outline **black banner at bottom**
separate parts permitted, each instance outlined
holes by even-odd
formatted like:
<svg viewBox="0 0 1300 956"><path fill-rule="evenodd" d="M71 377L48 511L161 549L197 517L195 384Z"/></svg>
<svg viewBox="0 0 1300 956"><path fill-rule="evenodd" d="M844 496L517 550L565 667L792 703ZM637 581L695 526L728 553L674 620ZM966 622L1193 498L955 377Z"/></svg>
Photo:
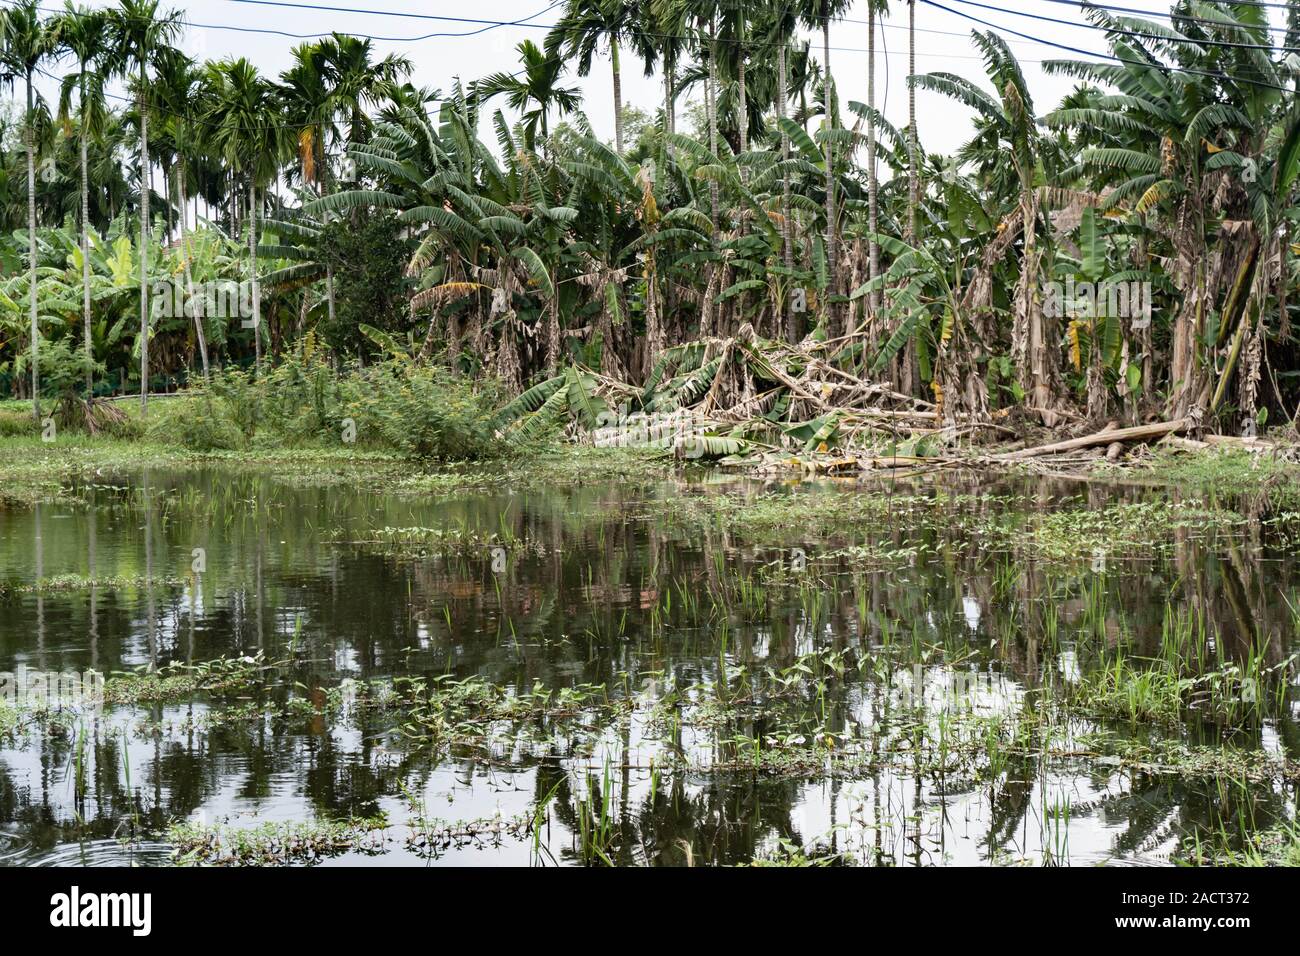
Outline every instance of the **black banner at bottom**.
<svg viewBox="0 0 1300 956"><path fill-rule="evenodd" d="M1293 922L1294 892L1285 873L1267 870L1148 869L844 870L742 872L735 870L650 871L406 869L321 867L308 869L0 869L0 911L21 935L111 939L128 947L175 943L202 947L209 941L229 947L232 933L243 943L337 943L339 932L381 926L385 944L409 938L428 943L430 927L449 917L467 931L481 918L480 930L524 929L538 920L580 920L584 933L599 930L605 918L612 932L628 932L652 908L662 920L674 906L697 928L716 900L719 933L734 943L737 934L772 932L770 923L817 914L835 924L847 917L892 921L921 916L927 940L986 937L988 930L1013 925L1021 932L1038 928L1084 940L1100 937L1198 934L1226 941L1235 934L1262 929L1285 932ZM773 889L799 895L771 896Z"/></svg>

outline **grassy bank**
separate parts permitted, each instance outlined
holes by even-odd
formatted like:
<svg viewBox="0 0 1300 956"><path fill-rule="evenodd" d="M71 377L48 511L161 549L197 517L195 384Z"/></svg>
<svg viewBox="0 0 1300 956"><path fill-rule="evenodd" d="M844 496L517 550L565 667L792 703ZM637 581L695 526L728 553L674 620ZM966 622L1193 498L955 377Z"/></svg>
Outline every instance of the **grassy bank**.
<svg viewBox="0 0 1300 956"><path fill-rule="evenodd" d="M236 470L255 469L292 483L361 485L400 494L450 494L468 490L610 480L645 480L665 477L673 466L661 453L561 445L539 446L525 454L484 461L446 461L408 457L390 451L321 444L265 444L236 451L220 450L199 451L158 437L128 438L70 433L48 443L35 436L0 436L0 504L29 504L46 501L79 499L85 483L147 468L191 468L217 465Z"/></svg>

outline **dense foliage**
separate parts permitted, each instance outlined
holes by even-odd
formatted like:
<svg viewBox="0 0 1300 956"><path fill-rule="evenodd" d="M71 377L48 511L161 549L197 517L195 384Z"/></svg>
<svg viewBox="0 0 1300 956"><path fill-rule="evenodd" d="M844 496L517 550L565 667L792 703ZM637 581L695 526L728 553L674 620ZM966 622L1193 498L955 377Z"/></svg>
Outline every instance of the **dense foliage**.
<svg viewBox="0 0 1300 956"><path fill-rule="evenodd" d="M1062 103L1041 112L1009 47L994 31L972 34L987 76L913 75L911 85L952 97L975 112L974 137L952 157L925 153L915 123L897 130L870 103L844 102L835 93L827 26L848 4L574 0L543 44L520 43L521 70L438 91L411 86L409 61L374 57L368 41L339 35L294 49L294 66L273 81L241 59L195 64L173 47L180 24L152 0L122 0L120 7L44 18L30 1L3 12L3 73L29 108L10 111L3 146L0 363L14 394L32 394L30 351L78 342L89 352L81 370L95 388L163 389L221 367L249 367L248 382L274 382L262 355L300 370L321 362L335 380L353 359L372 387L418 404L442 401L460 377L500 382L532 412L559 393L576 408L607 383L675 382L681 405L727 388L753 415L806 424L817 409L789 380L808 371L796 352L775 364L769 346L814 341L826 368L934 403L944 424L986 421L1000 408L1022 404L1041 420L1183 417L1240 432L1275 412L1290 418L1300 367L1292 326L1300 136L1300 3L1288 3L1279 29L1262 4L1177 0L1167 18L1145 20L1084 7L1111 52L1098 61L1050 61L1044 68L1078 80ZM612 145L593 135L566 68L584 74L608 54L619 111ZM159 279L193 289L234 281L253 314L159 307ZM654 117L622 104L620 78L630 59L664 76L664 97ZM465 424L391 437L416 449L483 447L493 430ZM68 70L57 112L32 92L34 72L60 57ZM872 73L878 21L911 3L868 2ZM124 79L131 97L117 110L105 89ZM399 377L433 364L435 372L404 389ZM522 117L513 127L493 103L500 96ZM230 444L235 433L221 426L203 441ZM680 132L679 112L699 128Z"/></svg>

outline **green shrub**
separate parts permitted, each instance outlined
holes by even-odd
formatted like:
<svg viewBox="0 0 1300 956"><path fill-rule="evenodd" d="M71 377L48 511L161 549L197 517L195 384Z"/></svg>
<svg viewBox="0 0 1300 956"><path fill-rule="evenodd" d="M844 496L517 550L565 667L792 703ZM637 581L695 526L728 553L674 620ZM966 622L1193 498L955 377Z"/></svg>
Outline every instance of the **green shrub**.
<svg viewBox="0 0 1300 956"><path fill-rule="evenodd" d="M0 437L36 435L40 433L40 427L34 420L30 410L18 411L0 410Z"/></svg>
<svg viewBox="0 0 1300 956"><path fill-rule="evenodd" d="M264 380L259 382L250 371L230 367L212 371L210 390L214 398L214 406L220 404L223 408L225 417L247 438L255 433L261 421L263 398L266 392Z"/></svg>
<svg viewBox="0 0 1300 956"><path fill-rule="evenodd" d="M355 422L358 442L382 445L411 456L447 460L466 460L502 456L510 451L509 445L496 436L494 425L498 396L490 386L476 385L440 366L417 365L401 357L354 371L340 382L346 412Z"/></svg>
<svg viewBox="0 0 1300 956"><path fill-rule="evenodd" d="M247 440L225 400L200 394L196 396L172 399L151 404L151 412L146 433L150 439L162 443L175 443L196 451L229 450L242 448Z"/></svg>
<svg viewBox="0 0 1300 956"><path fill-rule="evenodd" d="M301 350L284 356L278 365L267 373L263 382L264 389L261 409L262 423L283 437L297 441L340 440L342 412L339 377L318 345L314 333L308 333L303 340Z"/></svg>

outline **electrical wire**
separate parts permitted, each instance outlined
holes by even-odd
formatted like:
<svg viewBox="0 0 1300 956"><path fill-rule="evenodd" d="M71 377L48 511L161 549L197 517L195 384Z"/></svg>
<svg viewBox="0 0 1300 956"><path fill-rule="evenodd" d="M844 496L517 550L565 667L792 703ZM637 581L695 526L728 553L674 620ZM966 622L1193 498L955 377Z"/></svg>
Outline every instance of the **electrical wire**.
<svg viewBox="0 0 1300 956"><path fill-rule="evenodd" d="M1273 52L1300 53L1300 48L1194 38L1172 38L1161 35L1126 29L1113 25L1077 22L1018 10L1011 10L973 0L952 0L963 5L1077 28L1097 30L1112 34L1150 39L1173 44L1185 43L1190 45L1262 50Z"/></svg>
<svg viewBox="0 0 1300 956"><path fill-rule="evenodd" d="M1101 53L1031 36L951 8L932 0L918 0L927 5L980 24L994 31L1008 33L1040 44L1080 55L1102 58L1127 65L1142 67L1168 73L1183 73L1193 75L1198 75L1220 80L1228 79L1222 74L1215 72L1128 59L1107 53ZM1293 94L1295 90L1275 84L1239 76L1233 81Z"/></svg>

